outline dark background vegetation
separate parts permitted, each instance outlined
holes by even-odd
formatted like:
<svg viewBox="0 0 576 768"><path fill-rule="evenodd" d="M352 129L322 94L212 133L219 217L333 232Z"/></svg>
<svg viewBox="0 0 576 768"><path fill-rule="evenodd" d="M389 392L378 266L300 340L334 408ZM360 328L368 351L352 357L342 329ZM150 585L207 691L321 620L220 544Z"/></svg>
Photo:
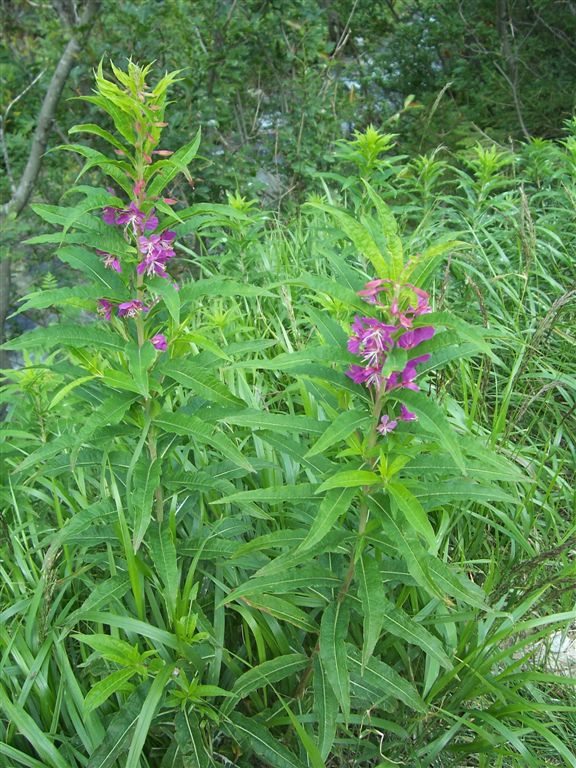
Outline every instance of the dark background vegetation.
<svg viewBox="0 0 576 768"><path fill-rule="evenodd" d="M576 67L576 3L566 0L549 1L407 2L352 0L164 0L119 3L102 0L97 9L59 103L50 138L51 146L67 141L67 129L74 123L91 119L87 104L70 98L91 89L92 71L100 59L152 61L165 70L182 68L182 80L175 89L169 136L177 147L202 127L204 160L194 186L182 191L191 201L222 197L225 189L264 197L266 204L289 203L306 190L311 172L329 165L333 143L370 123L397 132L400 152L424 152L440 144L454 150L488 138L506 145L533 137L559 137L573 108ZM3 41L1 50L3 110L43 72L39 80L11 108L3 121L3 175L0 188L3 203L10 199L10 174L16 182L25 164L42 99L51 76L71 34L74 2L2 1ZM55 202L76 173L78 161L58 153L46 155L35 197ZM30 255L25 248L13 245L18 255Z"/></svg>

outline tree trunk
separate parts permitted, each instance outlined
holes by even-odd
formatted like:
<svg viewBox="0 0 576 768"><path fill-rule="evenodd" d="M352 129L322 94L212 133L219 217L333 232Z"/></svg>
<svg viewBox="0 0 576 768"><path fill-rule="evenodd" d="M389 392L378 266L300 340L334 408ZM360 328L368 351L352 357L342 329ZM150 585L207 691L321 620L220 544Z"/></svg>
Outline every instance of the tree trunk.
<svg viewBox="0 0 576 768"><path fill-rule="evenodd" d="M77 24L71 27L71 37L62 54L51 79L40 110L26 165L19 182L9 202L0 207L0 225L4 224L6 219L17 217L27 204L36 184L47 145L52 122L67 79L74 65L76 57L81 50L84 42L91 30L91 25L101 0L87 0L84 10ZM11 262L9 256L5 256L0 262L0 344L5 341L5 323L11 303ZM6 351L0 349L0 368L10 368L9 357Z"/></svg>

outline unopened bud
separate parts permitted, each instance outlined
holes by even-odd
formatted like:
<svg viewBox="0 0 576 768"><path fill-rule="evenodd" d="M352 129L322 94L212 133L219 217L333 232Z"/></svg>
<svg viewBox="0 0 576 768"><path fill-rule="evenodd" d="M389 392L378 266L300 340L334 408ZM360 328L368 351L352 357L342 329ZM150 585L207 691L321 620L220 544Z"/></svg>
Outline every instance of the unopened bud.
<svg viewBox="0 0 576 768"><path fill-rule="evenodd" d="M167 157L173 154L173 151L167 150L156 150L152 153L162 156Z"/></svg>

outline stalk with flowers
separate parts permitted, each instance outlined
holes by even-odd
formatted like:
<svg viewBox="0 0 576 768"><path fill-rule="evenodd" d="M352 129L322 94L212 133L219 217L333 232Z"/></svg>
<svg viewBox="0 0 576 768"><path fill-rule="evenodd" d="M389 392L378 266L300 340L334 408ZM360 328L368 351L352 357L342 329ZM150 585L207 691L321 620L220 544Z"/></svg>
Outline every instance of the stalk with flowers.
<svg viewBox="0 0 576 768"><path fill-rule="evenodd" d="M78 185L70 193L81 197L74 207L35 205L36 212L63 230L33 240L54 245L61 261L85 274L89 283L35 293L25 299L24 308L61 306L63 322L31 331L8 346L14 349L49 352L36 366L50 371L62 387L52 397L40 444L13 465L15 493L55 494L57 512L41 542L43 593L36 590L31 608L56 590L64 611L60 624L43 615L37 646L49 655L48 638L58 637L57 676L67 686L74 666L85 666L82 683L66 688L42 728L82 723L82 744L67 736L60 741L70 765L184 765L247 764L255 758L276 768L322 765L334 755L337 736L355 739L372 716L397 717L403 739L417 740L447 699L460 669L456 653L460 616L489 611L482 588L446 557L444 507L466 495L480 504L503 495L477 468L514 477L513 471L447 418L427 374L439 366L488 349L482 333L446 313L435 312L425 287L446 250L461 247L457 242L435 244L406 260L393 215L371 187L365 188L376 217L355 216L321 202L314 207L331 216L376 277L360 287L367 277L350 270L341 241L334 250L333 277L304 274L292 281L312 291L318 300L298 307L317 327L318 342L269 359L263 353L279 339L264 339L248 311L250 337L219 344L196 329L197 301L203 296L265 297L272 315L278 298L273 291L218 276L195 282L177 279L185 235L228 214L241 221L246 212L205 205L182 207L164 191L195 157L200 136L173 153L161 145L167 89L178 73L167 74L152 88L146 84L149 68L129 64L127 73L114 67L115 83L97 71L95 94L86 98L108 114L116 133L94 124L77 125L71 132L88 132L112 147L113 156L77 143L64 147L86 158L83 174L96 167L110 179L105 189ZM46 764L65 768L50 739L36 737ZM93 568L102 577L96 590L85 589L82 575ZM80 307L94 322L69 321L65 315ZM28 736L44 735L29 716L21 721ZM284 386L284 374L298 376L298 390ZM34 486L39 471L47 473L39 490Z"/></svg>

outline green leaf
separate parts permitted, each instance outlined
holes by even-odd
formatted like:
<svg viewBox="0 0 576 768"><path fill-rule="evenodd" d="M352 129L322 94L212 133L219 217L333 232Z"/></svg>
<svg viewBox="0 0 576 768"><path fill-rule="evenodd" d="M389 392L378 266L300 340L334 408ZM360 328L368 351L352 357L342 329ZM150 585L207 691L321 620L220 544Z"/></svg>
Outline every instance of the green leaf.
<svg viewBox="0 0 576 768"><path fill-rule="evenodd" d="M436 436L440 443L453 458L456 464L465 475L466 473L465 462L458 444L454 430L439 407L423 393L403 388L399 390L391 390L389 396L405 404L409 410L416 413L423 428Z"/></svg>
<svg viewBox="0 0 576 768"><path fill-rule="evenodd" d="M377 565L373 557L364 552L357 564L357 575L359 594L362 602L363 624L363 632L364 640L362 654L362 666L365 667L371 657L382 630L384 619L383 603L384 591L381 576Z"/></svg>
<svg viewBox="0 0 576 768"><path fill-rule="evenodd" d="M180 573L178 569L176 548L170 528L166 525L161 524L153 528L149 541L150 554L154 568L159 576L164 587L163 594L170 616L174 616L180 587Z"/></svg>
<svg viewBox="0 0 576 768"><path fill-rule="evenodd" d="M350 684L346 656L346 641L348 632L349 616L349 608L347 604L341 601L334 601L327 606L322 617L319 640L320 658L330 684L339 702L345 717L349 717L350 709Z"/></svg>
<svg viewBox="0 0 576 768"><path fill-rule="evenodd" d="M339 578L325 570L314 566L308 566L300 569L289 570L282 573L259 577L253 577L228 594L222 602L226 603L245 596L253 594L269 593L273 595L300 591L312 588L330 587L334 588L340 584Z"/></svg>
<svg viewBox="0 0 576 768"><path fill-rule="evenodd" d="M396 221L390 208L368 183L364 178L363 182L370 198L376 209L381 230L386 240L386 246L391 267L391 274L389 275L394 281L399 281L404 267L403 250L402 242L398 234L398 229Z"/></svg>
<svg viewBox="0 0 576 768"><path fill-rule="evenodd" d="M105 634L75 634L74 637L78 641L88 645L102 657L107 660L118 664L122 666L139 664L141 657L139 651L134 647L122 640Z"/></svg>
<svg viewBox="0 0 576 768"><path fill-rule="evenodd" d="M210 503L216 505L227 503L258 502L273 504L284 502L296 501L315 498L316 485L308 483L301 483L303 484L263 488L252 490L236 492Z"/></svg>
<svg viewBox="0 0 576 768"><path fill-rule="evenodd" d="M88 759L87 768L112 768L117 765L117 758L127 750L130 738L135 728L138 717L142 709L149 686L148 681L138 686L135 690L123 704L121 708L112 716L108 724L104 740ZM71 768L67 764L66 768Z"/></svg>
<svg viewBox="0 0 576 768"><path fill-rule="evenodd" d="M355 647L349 644L343 648L350 667L351 676L367 685L378 696L382 699L392 697L401 701L413 710L422 713L427 713L427 707L412 684L399 675L393 668L373 657L364 667L362 664L361 655Z"/></svg>
<svg viewBox="0 0 576 768"><path fill-rule="evenodd" d="M238 466L252 472L254 468L252 464L228 437L216 430L213 425L193 415L180 411L174 413L161 412L153 422L167 432L180 435L188 436L200 443L210 445Z"/></svg>
<svg viewBox="0 0 576 768"><path fill-rule="evenodd" d="M137 342L131 342L126 345L126 354L128 361L129 368L139 392L146 398L149 398L148 381L148 371L156 359L156 351L153 345L149 341L145 341L143 345L139 346Z"/></svg>
<svg viewBox="0 0 576 768"><path fill-rule="evenodd" d="M157 459L152 461L143 453L138 460L135 469L132 483L134 488L130 498L133 517L133 550L137 552L145 536L151 521L155 491L160 486L161 461Z"/></svg>
<svg viewBox="0 0 576 768"><path fill-rule="evenodd" d="M51 538L50 544L45 555L44 562L48 563L55 558L56 553L65 542L70 538L84 532L93 526L96 521L100 522L104 519L114 516L114 510L111 502L108 498L104 500L97 502L85 508L66 521L62 528L56 533Z"/></svg>
<svg viewBox="0 0 576 768"><path fill-rule="evenodd" d="M430 510L455 502L474 502L482 504L498 501L514 503L519 500L494 484L489 485L476 483L466 479L456 478L448 481L434 483L431 487L427 486L414 489L414 498L419 499L424 509Z"/></svg>
<svg viewBox="0 0 576 768"><path fill-rule="evenodd" d="M175 664L168 664L156 676L151 685L141 710L137 718L126 762L125 768L140 768L140 759L142 751L156 711L164 695L168 683L174 669Z"/></svg>
<svg viewBox="0 0 576 768"><path fill-rule="evenodd" d="M324 211L331 215L359 252L363 254L371 263L378 278L389 278L393 276L392 272L391 265L385 258L368 229L349 214L335 207L322 203L306 203L306 207L313 207Z"/></svg>
<svg viewBox="0 0 576 768"><path fill-rule="evenodd" d="M288 600L270 595L262 594L255 597L244 597L243 602L260 611L312 633L317 632L318 628L311 619L310 615L299 608Z"/></svg>
<svg viewBox="0 0 576 768"><path fill-rule="evenodd" d="M424 538L429 548L433 550L436 548L436 534L424 510L417 497L410 492L403 484L395 480L387 482L386 490L390 495L408 523L413 529L413 530Z"/></svg>
<svg viewBox="0 0 576 768"><path fill-rule="evenodd" d="M386 596L382 581L382 577L374 558L365 553L358 562L357 571L364 623L364 642L362 656L363 668L368 663L382 630L399 638L403 641L418 646L447 669L452 668L452 663L445 652L439 639L397 607Z"/></svg>
<svg viewBox="0 0 576 768"><path fill-rule="evenodd" d="M77 443L87 441L93 434L99 428L109 424L116 424L123 420L126 413L136 398L134 395L130 395L118 393L114 393L101 402L101 403L85 421L77 434Z"/></svg>
<svg viewBox="0 0 576 768"><path fill-rule="evenodd" d="M464 248L471 248L470 244L460 241L446 241L448 242L438 243L427 248L421 252L411 257L404 270L403 277L403 282L409 282L424 288L440 264L444 259L445 254L450 251L460 250Z"/></svg>
<svg viewBox="0 0 576 768"><path fill-rule="evenodd" d="M116 148L126 152L126 146L120 142L114 135L97 125L88 123L89 124L78 124L71 127L68 131L69 134L73 134L83 132L98 136L106 141Z"/></svg>
<svg viewBox="0 0 576 768"><path fill-rule="evenodd" d="M266 429L283 432L302 432L321 433L323 430L321 423L309 417L297 415L293 416L280 413L273 413L247 408L243 411L219 417L217 421L222 421L240 426L245 426L255 430Z"/></svg>
<svg viewBox="0 0 576 768"><path fill-rule="evenodd" d="M374 472L366 470L347 470L337 473L325 481L317 488L316 493L320 493L335 488L345 488L380 485L382 484L382 478Z"/></svg>
<svg viewBox="0 0 576 768"><path fill-rule="evenodd" d="M317 653L314 658L314 714L318 723L318 743L322 758L326 760L331 752L335 737L338 712L338 700L328 680L326 673Z"/></svg>
<svg viewBox="0 0 576 768"><path fill-rule="evenodd" d="M57 254L60 260L87 275L91 282L95 282L100 288L102 295L112 299L124 299L126 295L126 288L122 280L114 270L106 268L101 257L80 247L72 246L67 246L58 249Z"/></svg>
<svg viewBox="0 0 576 768"><path fill-rule="evenodd" d="M347 511L357 493L356 488L338 488L327 492L320 505L316 516L306 537L298 547L298 552L312 548L321 541L332 529L337 519Z"/></svg>
<svg viewBox="0 0 576 768"><path fill-rule="evenodd" d="M126 690L126 684L132 678L135 673L134 669L126 668L117 671L111 674L91 687L84 701L84 713L88 714L100 706L113 694L121 690Z"/></svg>
<svg viewBox="0 0 576 768"><path fill-rule="evenodd" d="M4 349L19 350L50 349L63 346L78 347L92 347L99 349L122 351L126 344L120 337L101 325L95 325L85 326L58 324L52 326L36 328L2 345Z"/></svg>
<svg viewBox="0 0 576 768"><path fill-rule="evenodd" d="M55 406L77 387L97 377L95 375L86 375L70 382L59 390L54 396L50 402L47 410L52 410Z"/></svg>
<svg viewBox="0 0 576 768"><path fill-rule="evenodd" d="M280 656L257 665L241 675L234 684L232 691L236 697L225 705L226 712L235 706L237 702L262 687L268 687L271 683L276 683L303 670L308 665L308 657L301 653L293 653Z"/></svg>
<svg viewBox="0 0 576 768"><path fill-rule="evenodd" d="M11 722L21 736L27 740L36 753L49 768L70 768L69 764L61 755L47 735L42 731L31 716L23 707L13 701L13 697L7 694L2 684L0 684L0 708L3 712L5 717Z"/></svg>
<svg viewBox="0 0 576 768"><path fill-rule="evenodd" d="M333 445L345 439L357 429L363 430L371 419L361 411L353 410L340 413L328 426L325 431L310 450L306 453L307 458L325 451Z"/></svg>
<svg viewBox="0 0 576 768"><path fill-rule="evenodd" d="M156 176L147 184L147 195L152 198L160 195L164 189L179 173L183 173L186 177L190 179L190 175L188 171L188 166L196 155L201 139L201 132L198 128L195 138L189 143L179 149L169 158L153 164L149 170Z"/></svg>
<svg viewBox="0 0 576 768"><path fill-rule="evenodd" d="M86 308L92 310L96 305L97 299L101 297L102 293L100 286L86 285L75 285L74 287L58 288L47 290L36 291L25 296L22 300L24 302L12 316L15 316L33 309L45 309L49 307L64 307L68 306L82 308Z"/></svg>
<svg viewBox="0 0 576 768"><path fill-rule="evenodd" d="M186 708L182 711L177 713L174 719L175 731L175 739L184 759L183 768L210 768L214 763L205 746L197 716Z"/></svg>
<svg viewBox="0 0 576 768"><path fill-rule="evenodd" d="M270 768L305 768L298 758L272 736L268 729L254 718L248 718L236 712L230 715L230 729L239 743L251 748L266 766Z"/></svg>
<svg viewBox="0 0 576 768"><path fill-rule="evenodd" d="M179 359L165 362L157 368L158 372L168 376L189 389L206 400L225 405L245 405L245 403L230 392L226 386L203 366L190 360Z"/></svg>
<svg viewBox="0 0 576 768"><path fill-rule="evenodd" d="M200 280L183 285L180 291L180 296L182 305L186 305L190 303L196 302L204 296L273 296L274 294L263 288L245 283L242 283L219 275L219 276ZM182 216L182 211L178 213Z"/></svg>
<svg viewBox="0 0 576 768"><path fill-rule="evenodd" d="M176 327L180 324L180 293L168 279L158 277L149 281L148 286L152 292L161 296Z"/></svg>
<svg viewBox="0 0 576 768"><path fill-rule="evenodd" d="M94 587L82 605L66 617L64 621L66 625L74 625L83 618L83 615L90 611L96 611L110 604L114 601L119 601L126 593L131 585L127 576L116 576L101 582Z"/></svg>

